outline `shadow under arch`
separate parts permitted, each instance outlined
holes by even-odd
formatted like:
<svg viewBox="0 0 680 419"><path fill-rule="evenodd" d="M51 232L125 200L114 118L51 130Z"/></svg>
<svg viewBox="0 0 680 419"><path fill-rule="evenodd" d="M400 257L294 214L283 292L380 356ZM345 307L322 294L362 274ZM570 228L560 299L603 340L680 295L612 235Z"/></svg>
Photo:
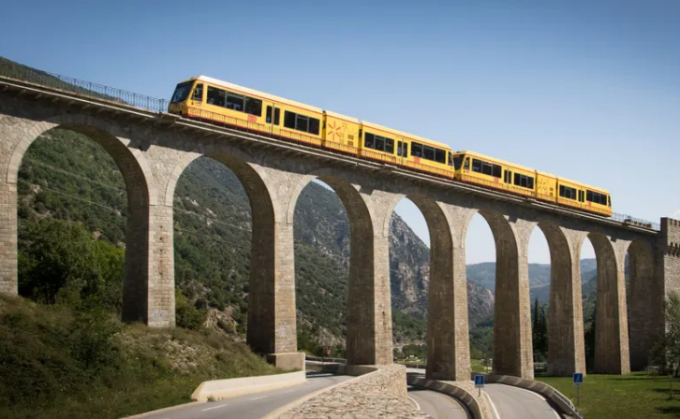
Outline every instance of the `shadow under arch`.
<svg viewBox="0 0 680 419"><path fill-rule="evenodd" d="M533 355L531 341L531 331L530 304L528 300L528 281L521 282L519 267L519 249L516 234L511 224L500 212L481 208L478 212L490 227L494 240L496 251L495 297L493 337L493 370L495 374L508 375L525 378L533 378ZM467 234L469 219L463 234Z"/></svg>
<svg viewBox="0 0 680 419"><path fill-rule="evenodd" d="M35 123L35 127L24 131L24 135L15 148L9 162L6 178L9 184L16 184L20 165L27 150L36 139L54 129L68 130L82 134L101 146L112 158L120 171L125 182L128 201L123 296L122 319L129 322L139 321L154 326L174 326L174 309L171 314L161 310L155 310L149 305L151 280L155 266L151 266L150 219L150 206L157 204L157 193L151 170L142 153L138 150L130 147L130 142L122 128L109 122L105 122L94 117L75 114L66 114ZM164 290L159 290L159 294L152 297L166 299L174 304L174 290L171 296ZM15 224L11 228L16 236L16 217Z"/></svg>
<svg viewBox="0 0 680 419"><path fill-rule="evenodd" d="M172 207L174 201L174 195L178 180L190 165L199 158L209 158L220 163L233 172L238 179L246 193L250 205L252 225L251 238L249 289L246 340L251 349L263 355L293 352L297 351L294 303L291 311L281 301L283 293L294 293L277 274L277 236L275 212L271 190L267 187L265 176L252 165L254 159L239 150L223 144L208 146L201 150L202 154L189 154L174 169L165 192L165 204Z"/></svg>
<svg viewBox="0 0 680 419"><path fill-rule="evenodd" d="M654 344L661 335L656 324L663 324L663 304L656 301L654 293L656 289L654 285L654 260L650 243L637 240L632 242L628 248L629 287L628 294L628 315L629 337L630 363L631 370L644 370L649 364L650 358Z"/></svg>
<svg viewBox="0 0 680 419"><path fill-rule="evenodd" d="M585 353L584 338L582 330L576 328L576 324L582 324L582 307L580 295L580 272L574 272L572 251L566 236L557 224L551 221L540 221L537 226L544 235L549 248L551 271L549 304L548 343L548 358L549 374L559 376L570 376L576 372L585 372Z"/></svg>
<svg viewBox="0 0 680 419"><path fill-rule="evenodd" d="M587 235L595 251L597 267L597 292L595 330L594 373L624 374L630 372L625 301L625 279L623 275L623 264L619 261L613 244L605 234L595 230Z"/></svg>

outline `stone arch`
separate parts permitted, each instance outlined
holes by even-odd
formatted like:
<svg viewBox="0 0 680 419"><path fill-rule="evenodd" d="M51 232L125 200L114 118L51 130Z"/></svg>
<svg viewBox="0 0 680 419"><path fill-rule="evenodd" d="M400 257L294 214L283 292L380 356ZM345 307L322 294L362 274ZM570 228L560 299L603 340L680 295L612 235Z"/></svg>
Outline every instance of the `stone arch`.
<svg viewBox="0 0 680 419"><path fill-rule="evenodd" d="M174 325L174 311L171 316L165 310L150 306L151 301L161 299L174 299L174 294L169 297L163 289L150 290L156 276L150 232L153 223L149 208L157 204L157 190L154 177L142 151L131 146L131 141L126 131L116 124L93 116L74 114L63 114L37 122L19 132L19 137L8 161L2 163L6 170L3 176L8 185L15 185L18 179L18 173L23 157L30 146L39 136L53 129L64 129L74 131L85 135L106 150L116 163L124 179L128 198L128 214L125 259L125 275L123 295L123 321L140 321L150 324L163 326ZM13 245L13 255L6 259L10 265L10 280L16 293L17 278L16 267L16 245ZM11 200L15 207L11 211L9 226L11 236L16 237L17 230L16 209L16 188L10 191L14 196ZM152 295L157 290L159 295Z"/></svg>
<svg viewBox="0 0 680 419"><path fill-rule="evenodd" d="M655 341L655 321L653 317L655 301L653 293L655 289L654 284L654 262L652 249L649 243L645 241L635 240L628 246L629 288L627 292L630 297L628 301L628 315L630 360L631 370L642 370L648 365L649 357Z"/></svg>
<svg viewBox="0 0 680 419"><path fill-rule="evenodd" d="M381 315L380 305L375 303L383 291L380 281L376 281L376 253L374 219L370 206L364 194L366 189L355 184L344 172L329 168L324 168L311 171L293 188L286 213L287 222L293 226L295 208L302 190L313 180L317 179L325 183L335 191L346 210L350 226L350 246L349 293L347 301L347 363L353 365L390 363L392 358L391 343L391 313L388 306ZM389 335L389 348L385 349L383 340Z"/></svg>
<svg viewBox="0 0 680 419"><path fill-rule="evenodd" d="M277 252L280 245L277 240L276 214L275 203L277 199L277 192L270 186L267 175L253 157L227 144L211 144L200 148L199 152L189 153L183 155L171 173L164 195L164 204L171 207L174 203L174 195L178 180L192 162L201 157L208 157L222 164L234 173L239 180L245 191L250 205L252 221L249 290L249 303L246 336L247 343L256 352L267 355L271 354L295 352L297 348L295 337L295 311L286 310L285 314L279 309L282 305L280 291L281 285L277 266L280 261ZM294 289L292 295L294 299Z"/></svg>
<svg viewBox="0 0 680 419"><path fill-rule="evenodd" d="M628 373L630 368L628 348L627 317L625 302L625 279L623 273L623 262L619 257L613 243L605 233L600 231L594 231L587 235L595 251L597 266L597 310L595 324L595 343L594 372L598 373L621 374ZM579 252L583 243L580 243Z"/></svg>
<svg viewBox="0 0 680 419"><path fill-rule="evenodd" d="M520 275L520 248L514 223L498 211L487 209L476 210L485 220L491 229L496 249L496 272L495 289L493 369L495 373L533 379L533 360L528 293L528 279ZM469 223L469 219L464 229L466 233ZM524 254L524 264L526 259Z"/></svg>
<svg viewBox="0 0 680 419"><path fill-rule="evenodd" d="M548 343L548 365L550 374L560 376L570 376L575 372L585 372L585 352L582 328L576 326L582 323L582 309L580 293L580 270L574 268L574 256L568 239L563 230L554 221L539 221L537 226L543 233L548 244L551 264Z"/></svg>
<svg viewBox="0 0 680 419"><path fill-rule="evenodd" d="M430 277L428 295L428 320L426 341L428 350L426 373L429 379L467 380L470 374L467 314L467 285L464 280L461 287L460 275L456 279L456 272L464 271L464 249L454 244L453 224L451 217L445 209L445 205L437 201L421 188L413 187L405 190L395 197L386 214L383 226L383 234L388 236L391 218L395 207L403 198L407 198L416 205L425 219L430 237Z"/></svg>

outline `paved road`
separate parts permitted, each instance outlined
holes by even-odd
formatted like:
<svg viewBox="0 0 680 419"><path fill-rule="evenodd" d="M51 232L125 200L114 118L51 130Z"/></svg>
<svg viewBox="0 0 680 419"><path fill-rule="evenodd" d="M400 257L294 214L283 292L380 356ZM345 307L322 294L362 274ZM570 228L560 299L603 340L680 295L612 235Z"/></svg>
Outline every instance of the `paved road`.
<svg viewBox="0 0 680 419"><path fill-rule="evenodd" d="M536 393L531 391L511 386L500 384L486 384L484 390L490 397L496 409L498 415L496 419L560 419L561 417L548 403L543 397Z"/></svg>
<svg viewBox="0 0 680 419"><path fill-rule="evenodd" d="M468 419L466 411L456 399L444 394L420 388L408 386L408 396L419 404L420 410L436 419Z"/></svg>
<svg viewBox="0 0 680 419"><path fill-rule="evenodd" d="M307 372L307 383L278 390L206 403L194 404L186 407L147 416L143 419L258 419L278 408L312 392L349 379L354 377L346 376L335 376L327 374Z"/></svg>

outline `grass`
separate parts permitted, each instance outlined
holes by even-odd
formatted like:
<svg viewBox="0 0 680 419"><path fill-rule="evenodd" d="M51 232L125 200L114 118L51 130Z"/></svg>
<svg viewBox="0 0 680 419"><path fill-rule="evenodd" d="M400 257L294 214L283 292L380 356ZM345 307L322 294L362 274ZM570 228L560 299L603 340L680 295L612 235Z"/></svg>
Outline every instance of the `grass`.
<svg viewBox="0 0 680 419"><path fill-rule="evenodd" d="M669 399L669 381L667 377L652 377L644 373L635 373L628 375L599 375L591 374L584 377L584 383L580 391L580 405L578 409L589 419L621 418L632 419L664 419L680 417L680 382L672 383L677 392L673 399ZM551 385L568 397L576 404L576 390L571 377L536 377L536 379Z"/></svg>
<svg viewBox="0 0 680 419"><path fill-rule="evenodd" d="M206 331L198 332L181 329L151 329L142 325L127 325L121 323L110 313L80 312L64 306L45 306L20 298L0 297L0 411L0 419L22 419L45 417L56 419L87 418L112 419L188 402L191 394L202 381L247 376L274 374L280 372L249 350L245 344L234 341L223 335Z"/></svg>

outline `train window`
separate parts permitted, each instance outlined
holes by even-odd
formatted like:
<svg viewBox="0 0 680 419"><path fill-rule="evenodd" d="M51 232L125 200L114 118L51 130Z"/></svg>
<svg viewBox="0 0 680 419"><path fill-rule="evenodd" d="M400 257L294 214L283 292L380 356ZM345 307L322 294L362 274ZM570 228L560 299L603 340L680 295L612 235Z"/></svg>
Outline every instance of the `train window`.
<svg viewBox="0 0 680 419"><path fill-rule="evenodd" d="M586 199L591 202L602 205L607 206L608 204L608 195L595 192L591 191L587 191Z"/></svg>
<svg viewBox="0 0 680 419"><path fill-rule="evenodd" d="M400 156L402 155L402 144L404 144L400 141L398 141L397 150L397 155Z"/></svg>
<svg viewBox="0 0 680 419"><path fill-rule="evenodd" d="M394 154L394 140L387 138L385 140L385 146L384 151L391 154Z"/></svg>
<svg viewBox="0 0 680 419"><path fill-rule="evenodd" d="M512 184L512 172L506 170L505 173L504 178L504 182L510 184Z"/></svg>
<svg viewBox="0 0 680 419"><path fill-rule="evenodd" d="M381 151L383 151L385 147L385 140L384 138L380 136L376 136L375 139L375 149Z"/></svg>
<svg viewBox="0 0 680 419"><path fill-rule="evenodd" d="M226 91L222 89L216 88L208 85L207 94L207 103L216 106L224 107L226 103Z"/></svg>
<svg viewBox="0 0 680 419"><path fill-rule="evenodd" d="M423 157L428 160L434 161L435 159L435 149L431 147L427 146L423 146Z"/></svg>
<svg viewBox="0 0 680 419"><path fill-rule="evenodd" d="M395 141L392 139L373 134L367 132L365 136L365 147L392 154L394 154L394 145ZM406 144L399 141L398 155L406 155Z"/></svg>
<svg viewBox="0 0 680 419"><path fill-rule="evenodd" d="M469 157L465 159L465 163L464 168L466 170L470 170L470 159Z"/></svg>
<svg viewBox="0 0 680 419"><path fill-rule="evenodd" d="M462 156L458 156L453 158L453 165L455 170L459 170L462 164L464 157Z"/></svg>
<svg viewBox="0 0 680 419"><path fill-rule="evenodd" d="M244 96L235 94L227 91L227 99L226 108L238 111L244 111L245 105L244 107L245 98Z"/></svg>
<svg viewBox="0 0 680 419"><path fill-rule="evenodd" d="M249 97L245 97L245 113L253 115L260 117L262 114L262 101L259 99Z"/></svg>
<svg viewBox="0 0 680 419"><path fill-rule="evenodd" d="M374 134L368 133L366 133L365 138L365 147L375 149L375 138Z"/></svg>
<svg viewBox="0 0 680 419"><path fill-rule="evenodd" d="M481 173L482 171L482 163L480 160L474 159L472 161L472 171L475 172Z"/></svg>
<svg viewBox="0 0 680 419"><path fill-rule="evenodd" d="M612 207L611 196L608 196L608 201L609 205L607 206Z"/></svg>
<svg viewBox="0 0 680 419"><path fill-rule="evenodd" d="M403 157L408 157L408 143L404 142L403 150Z"/></svg>
<svg viewBox="0 0 680 419"><path fill-rule="evenodd" d="M499 178L503 177L502 176L502 167L499 165L492 165L493 167L493 176Z"/></svg>
<svg viewBox="0 0 680 419"><path fill-rule="evenodd" d="M296 125L295 129L301 131L308 132L309 128L308 123L308 118L302 115L297 115L296 120Z"/></svg>
<svg viewBox="0 0 680 419"><path fill-rule="evenodd" d="M193 82L189 81L190 82L186 82L178 84L172 96L171 101L173 103L177 102L181 102L187 99L190 93Z"/></svg>
<svg viewBox="0 0 680 419"><path fill-rule="evenodd" d="M514 185L530 189L534 189L534 178L530 176L523 175L515 172L514 177Z"/></svg>
<svg viewBox="0 0 680 419"><path fill-rule="evenodd" d="M272 106L267 106L266 117L266 122L268 123L272 123ZM281 109L277 108L274 111L274 125L279 125L280 119L280 110Z"/></svg>
<svg viewBox="0 0 680 419"><path fill-rule="evenodd" d="M560 185L559 192L560 196L569 199L576 200L576 189L562 185Z"/></svg>
<svg viewBox="0 0 680 419"><path fill-rule="evenodd" d="M202 84L197 84L195 88L192 96L192 100L197 101L203 101L203 84L201 83Z"/></svg>
<svg viewBox="0 0 680 419"><path fill-rule="evenodd" d="M317 135L319 134L320 123L319 119L313 118L309 118L309 128L308 132Z"/></svg>
<svg viewBox="0 0 680 419"><path fill-rule="evenodd" d="M284 116L284 127L294 129L299 131L311 133L317 135L319 134L320 123L320 119L313 118L298 114L289 111L285 111Z"/></svg>
<svg viewBox="0 0 680 419"><path fill-rule="evenodd" d="M445 163L446 161L446 152L443 150L439 149L435 149L435 156L434 160L437 162L441 163Z"/></svg>
<svg viewBox="0 0 680 419"><path fill-rule="evenodd" d="M417 157L422 157L423 155L423 145L418 143L412 142L411 145L411 152L412 156Z"/></svg>

